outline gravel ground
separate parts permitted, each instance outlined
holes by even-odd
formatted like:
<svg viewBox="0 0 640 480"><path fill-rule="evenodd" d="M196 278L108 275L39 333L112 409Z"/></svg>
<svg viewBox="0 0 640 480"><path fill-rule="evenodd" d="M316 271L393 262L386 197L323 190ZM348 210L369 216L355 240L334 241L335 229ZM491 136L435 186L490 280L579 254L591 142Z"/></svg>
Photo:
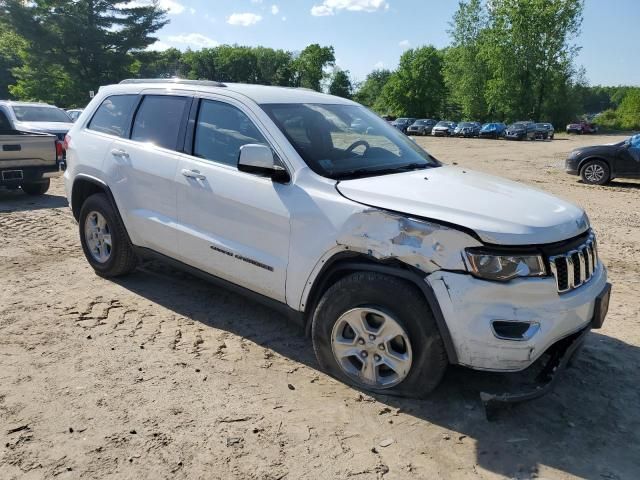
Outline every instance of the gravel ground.
<svg viewBox="0 0 640 480"><path fill-rule="evenodd" d="M551 143L422 138L416 140L443 161L508 177L562 196L586 208L599 237L601 255L608 266L614 291L605 328L591 333L574 367L566 372L554 394L502 412L492 424L486 421L477 393L488 385L499 386L504 377L451 367L442 386L425 402L362 394L319 372L308 339L272 311L164 266L152 262L127 278L111 282L95 276L81 253L76 225L66 205L61 179L55 180L48 195L35 199L14 191L0 191L0 478L132 478L280 479L559 478L640 479L640 182L618 180L606 187L589 187L561 171L562 161L570 149L583 144L617 141L617 137L559 137Z"/></svg>

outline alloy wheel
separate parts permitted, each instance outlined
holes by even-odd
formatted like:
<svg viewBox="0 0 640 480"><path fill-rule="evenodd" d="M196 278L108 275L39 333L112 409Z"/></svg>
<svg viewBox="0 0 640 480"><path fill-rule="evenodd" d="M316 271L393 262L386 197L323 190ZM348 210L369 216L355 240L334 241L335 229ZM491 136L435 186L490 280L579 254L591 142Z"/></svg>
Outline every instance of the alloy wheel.
<svg viewBox="0 0 640 480"><path fill-rule="evenodd" d="M606 174L604 169L601 165L597 164L591 164L586 167L584 173L585 177L589 182L596 183L600 182L604 178Z"/></svg>
<svg viewBox="0 0 640 480"><path fill-rule="evenodd" d="M334 357L343 372L355 382L365 387L390 388L402 382L410 372L412 361L412 352L408 335L398 321L388 314L374 308L364 307L350 310L344 313L337 321L332 329L331 344Z"/></svg>
<svg viewBox="0 0 640 480"><path fill-rule="evenodd" d="M104 263L108 261L111 255L112 249L112 240L110 228L104 216L100 212L92 211L86 217L84 226L85 240L89 251L94 260L100 263Z"/></svg>

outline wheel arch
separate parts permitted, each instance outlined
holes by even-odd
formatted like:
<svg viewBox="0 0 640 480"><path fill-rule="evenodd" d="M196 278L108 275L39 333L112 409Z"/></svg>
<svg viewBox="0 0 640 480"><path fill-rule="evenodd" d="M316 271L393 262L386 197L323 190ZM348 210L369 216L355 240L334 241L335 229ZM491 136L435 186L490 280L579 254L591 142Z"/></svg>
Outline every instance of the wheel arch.
<svg viewBox="0 0 640 480"><path fill-rule="evenodd" d="M445 347L449 363L454 364L458 363L456 351L445 319L434 292L428 283L424 281L426 274L399 261L381 262L365 255L347 251L343 251L336 254L327 260L314 281L307 298L304 317L306 334L310 335L313 314L320 299L329 287L342 278L352 273L364 271L375 272L399 278L414 286L425 298L433 314Z"/></svg>
<svg viewBox="0 0 640 480"><path fill-rule="evenodd" d="M74 218L79 222L80 213L83 203L92 195L99 193L104 193L119 219L124 227L125 232L128 240L132 244L129 234L112 192L108 185L100 179L88 175L78 174L74 180L71 193L71 207Z"/></svg>
<svg viewBox="0 0 640 480"><path fill-rule="evenodd" d="M609 169L609 173L610 177L613 177L613 171L610 159L608 159L602 156L596 155L592 155L581 160L578 165L578 172L581 173L581 171L584 166L587 162L595 160L604 162L607 166Z"/></svg>

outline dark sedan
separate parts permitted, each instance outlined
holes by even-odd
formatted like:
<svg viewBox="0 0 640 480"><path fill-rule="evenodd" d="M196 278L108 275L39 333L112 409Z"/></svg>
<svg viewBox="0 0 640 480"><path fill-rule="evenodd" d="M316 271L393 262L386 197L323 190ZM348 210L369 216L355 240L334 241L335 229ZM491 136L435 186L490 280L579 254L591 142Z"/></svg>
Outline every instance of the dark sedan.
<svg viewBox="0 0 640 480"><path fill-rule="evenodd" d="M517 122L512 124L506 129L504 137L508 140L534 140L536 137L536 124L529 122Z"/></svg>
<svg viewBox="0 0 640 480"><path fill-rule="evenodd" d="M550 139L553 140L555 131L553 125L549 123L537 123L536 126L537 134L537 138L540 138L544 140Z"/></svg>
<svg viewBox="0 0 640 480"><path fill-rule="evenodd" d="M408 128L408 127L414 123L416 119L414 118L399 118L394 121L390 124L392 125L404 133L406 133Z"/></svg>
<svg viewBox="0 0 640 480"><path fill-rule="evenodd" d="M494 122L490 123L487 123L483 125L479 133L479 138L490 138L497 139L504 136L504 133L506 129L506 124L499 122Z"/></svg>
<svg viewBox="0 0 640 480"><path fill-rule="evenodd" d="M407 129L407 135L429 135L437 122L431 119L418 119L411 125Z"/></svg>
<svg viewBox="0 0 640 480"><path fill-rule="evenodd" d="M431 136L451 136L456 128L456 123L449 121L439 121L432 129Z"/></svg>
<svg viewBox="0 0 640 480"><path fill-rule="evenodd" d="M604 185L616 177L633 178L640 178L640 134L636 134L624 141L613 144L602 145L578 148L572 151L565 162L565 169L568 174L580 175L583 181L588 184Z"/></svg>

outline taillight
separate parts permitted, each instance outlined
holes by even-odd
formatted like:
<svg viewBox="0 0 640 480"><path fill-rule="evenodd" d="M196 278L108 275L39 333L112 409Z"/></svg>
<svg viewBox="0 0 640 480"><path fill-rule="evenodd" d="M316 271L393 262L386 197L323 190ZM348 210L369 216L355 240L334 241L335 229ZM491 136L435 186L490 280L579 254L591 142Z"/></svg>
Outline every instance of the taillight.
<svg viewBox="0 0 640 480"><path fill-rule="evenodd" d="M58 141L55 142L56 148L56 153L57 161L59 161L63 160L64 152L64 150L62 142Z"/></svg>
<svg viewBox="0 0 640 480"><path fill-rule="evenodd" d="M67 150L69 146L71 139L71 138L69 134L66 134L64 138L64 142L63 146L64 150Z"/></svg>

